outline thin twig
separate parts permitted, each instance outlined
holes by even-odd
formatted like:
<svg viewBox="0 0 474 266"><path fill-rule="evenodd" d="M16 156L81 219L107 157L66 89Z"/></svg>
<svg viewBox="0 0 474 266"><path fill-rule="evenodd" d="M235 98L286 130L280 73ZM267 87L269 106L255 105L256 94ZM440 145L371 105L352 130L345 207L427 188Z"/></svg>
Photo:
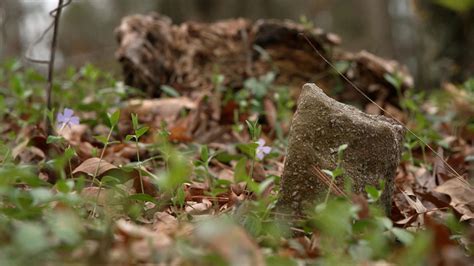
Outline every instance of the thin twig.
<svg viewBox="0 0 474 266"><path fill-rule="evenodd" d="M313 166L313 174L325 184L326 184L333 193L338 196L343 196L347 198L348 197L346 193L332 182L333 181L316 166Z"/></svg>
<svg viewBox="0 0 474 266"><path fill-rule="evenodd" d="M54 17L54 25L52 41L51 45L50 58L48 66L48 85L46 93L46 102L47 110L52 110L51 101L51 97L53 86L53 80L54 66L58 32L59 22L64 0L59 0L56 14ZM49 116L46 116L45 121L46 125L46 129L47 135L52 134L52 130L51 125L49 120Z"/></svg>
<svg viewBox="0 0 474 266"><path fill-rule="evenodd" d="M62 10L65 6L69 5L73 0L66 0L66 2L63 0L59 0L57 8L53 9L49 14L53 19L52 23L45 29L38 39L31 44L27 50L25 55L25 59L31 62L41 64L47 64L48 66L47 84L46 95L46 105L48 110L52 110L52 103L51 98L53 86L55 54L56 52L58 31L60 18ZM29 56L31 49L44 39L45 35L53 28L53 33L50 51L50 56L49 60L36 59ZM45 121L45 125L47 134L51 136L52 132L51 121L49 121L49 116L46 116Z"/></svg>

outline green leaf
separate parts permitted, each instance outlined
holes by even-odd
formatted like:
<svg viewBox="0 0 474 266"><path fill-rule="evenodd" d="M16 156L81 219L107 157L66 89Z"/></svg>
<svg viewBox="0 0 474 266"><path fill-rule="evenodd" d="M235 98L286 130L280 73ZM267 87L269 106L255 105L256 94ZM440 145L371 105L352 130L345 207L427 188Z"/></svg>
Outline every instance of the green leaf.
<svg viewBox="0 0 474 266"><path fill-rule="evenodd" d="M397 76L391 74L386 73L384 76L385 80L392 85L395 89L399 90L401 88L402 84L402 80Z"/></svg>
<svg viewBox="0 0 474 266"><path fill-rule="evenodd" d="M46 114L46 115L51 123L53 123L54 119L54 115L55 109L53 108L52 110L48 110L48 109L45 110Z"/></svg>
<svg viewBox="0 0 474 266"><path fill-rule="evenodd" d="M279 266L295 266L299 265L298 262L294 259L290 257L286 256L280 256L274 255L266 258L266 265Z"/></svg>
<svg viewBox="0 0 474 266"><path fill-rule="evenodd" d="M56 185L55 183L56 188L59 192L66 193L70 192L73 188L74 186L74 182L71 180L66 180L62 179L58 181L57 180Z"/></svg>
<svg viewBox="0 0 474 266"><path fill-rule="evenodd" d="M160 87L161 91L165 93L167 95L173 97L180 97L179 91L178 93L173 87L172 87L168 85L161 85Z"/></svg>
<svg viewBox="0 0 474 266"><path fill-rule="evenodd" d="M176 194L173 200L174 204L179 206L183 206L185 202L185 197L186 195L183 186L179 186L176 192Z"/></svg>
<svg viewBox="0 0 474 266"><path fill-rule="evenodd" d="M380 198L381 194L381 192L375 187L371 185L366 185L365 190L367 192L368 196L370 202L374 202L378 200Z"/></svg>
<svg viewBox="0 0 474 266"><path fill-rule="evenodd" d="M397 238L399 240L406 245L410 245L413 241L414 240L414 236L406 230L399 228L392 228L391 231Z"/></svg>
<svg viewBox="0 0 474 266"><path fill-rule="evenodd" d="M53 195L51 192L51 190L44 188L35 188L30 191L30 195L32 196L34 204L37 205L45 203L50 201L53 199Z"/></svg>
<svg viewBox="0 0 474 266"><path fill-rule="evenodd" d="M19 251L25 255L31 255L36 254L48 248L49 244L47 240L47 236L45 228L35 223L20 223L14 232L14 242L16 247Z"/></svg>
<svg viewBox="0 0 474 266"><path fill-rule="evenodd" d="M224 179L216 179L214 183L216 187L221 186L226 187L224 188L228 188L232 183L231 181Z"/></svg>
<svg viewBox="0 0 474 266"><path fill-rule="evenodd" d="M67 159L70 159L76 155L75 149L71 147L70 147L66 148L66 149L64 153Z"/></svg>
<svg viewBox="0 0 474 266"><path fill-rule="evenodd" d="M350 67L350 63L349 61L341 60L343 61L338 61L335 63L335 67L337 71L342 73L346 72L349 68Z"/></svg>
<svg viewBox="0 0 474 266"><path fill-rule="evenodd" d="M344 145L340 145L338 148L338 153L340 153L347 149L348 145L349 144L342 144Z"/></svg>
<svg viewBox="0 0 474 266"><path fill-rule="evenodd" d="M113 114L109 116L109 121L111 126L113 127L117 125L119 121L120 117L120 110L116 110Z"/></svg>
<svg viewBox="0 0 474 266"><path fill-rule="evenodd" d="M344 173L344 169L339 167L335 169L332 173L334 177L336 177L340 176Z"/></svg>
<svg viewBox="0 0 474 266"><path fill-rule="evenodd" d="M246 167L247 159L245 158L241 158L238 162L235 168L234 175L234 181L237 182L248 181L249 179L248 175L246 171Z"/></svg>
<svg viewBox="0 0 474 266"><path fill-rule="evenodd" d="M119 184L123 182L120 179L113 176L108 175L101 178L101 180L102 184L110 186L114 186Z"/></svg>
<svg viewBox="0 0 474 266"><path fill-rule="evenodd" d="M377 217L376 219L382 224L385 229L392 230L393 226L393 224L391 220L389 218L385 217Z"/></svg>
<svg viewBox="0 0 474 266"><path fill-rule="evenodd" d="M138 118L136 114L132 113L131 116L133 128L134 130L138 129Z"/></svg>
<svg viewBox="0 0 474 266"><path fill-rule="evenodd" d="M218 161L224 163L228 163L232 161L233 160L237 160L242 156L238 155L231 154L229 153L224 151L216 154L215 157Z"/></svg>
<svg viewBox="0 0 474 266"><path fill-rule="evenodd" d="M136 138L138 139L139 138L146 133L149 129L149 127L145 126L135 131Z"/></svg>
<svg viewBox="0 0 474 266"><path fill-rule="evenodd" d="M202 161L206 163L209 158L209 151L207 145L203 145L201 148L200 156Z"/></svg>
<svg viewBox="0 0 474 266"><path fill-rule="evenodd" d="M128 197L130 198L128 199L135 200L146 202L156 202L156 199L150 195L142 193L137 193L139 194L134 194Z"/></svg>
<svg viewBox="0 0 474 266"><path fill-rule="evenodd" d="M138 138L134 135L127 135L125 138L126 141L130 141L135 138L136 139Z"/></svg>
<svg viewBox="0 0 474 266"><path fill-rule="evenodd" d="M251 121L247 120L245 120L246 123L250 133L251 133L252 136L254 129L254 125Z"/></svg>
<svg viewBox="0 0 474 266"><path fill-rule="evenodd" d="M256 150L256 149L258 146L258 144L256 143L249 143L245 144L237 144L237 148L242 152L248 156L253 159L255 158Z"/></svg>
<svg viewBox="0 0 474 266"><path fill-rule="evenodd" d="M64 142L65 141L63 137L61 136L57 136L49 135L47 139L47 144L60 144Z"/></svg>
<svg viewBox="0 0 474 266"><path fill-rule="evenodd" d="M335 177L332 171L326 169L322 169L321 171L333 178Z"/></svg>
<svg viewBox="0 0 474 266"><path fill-rule="evenodd" d="M73 245L77 243L81 240L81 233L84 229L82 223L82 222L76 214L72 212L64 211L60 211L48 218L48 223L50 226L52 231L57 238L63 243L69 245Z"/></svg>
<svg viewBox="0 0 474 266"><path fill-rule="evenodd" d="M245 228L251 235L255 237L259 236L262 231L262 223L260 218L255 215L250 214L245 217L244 224L243 224Z"/></svg>
<svg viewBox="0 0 474 266"><path fill-rule="evenodd" d="M100 135L98 136L94 136L94 138L103 144L104 144L104 145L108 143L108 138L105 136Z"/></svg>

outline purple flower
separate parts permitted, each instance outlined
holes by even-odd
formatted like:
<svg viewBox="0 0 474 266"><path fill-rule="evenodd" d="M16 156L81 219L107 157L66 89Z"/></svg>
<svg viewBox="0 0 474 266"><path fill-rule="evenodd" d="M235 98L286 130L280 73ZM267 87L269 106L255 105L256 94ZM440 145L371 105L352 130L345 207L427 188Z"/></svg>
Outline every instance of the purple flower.
<svg viewBox="0 0 474 266"><path fill-rule="evenodd" d="M256 149L256 157L260 160L262 160L266 154L269 154L271 150L271 147L267 146L263 146L265 145L265 141L264 139L260 139L256 142L258 145L258 147Z"/></svg>
<svg viewBox="0 0 474 266"><path fill-rule="evenodd" d="M63 112L64 113L59 113L57 114L57 118L58 128L59 126L60 130L62 129L66 126L70 127L73 125L78 125L79 123L79 118L76 116L74 116L74 111L72 110L73 109L65 108Z"/></svg>

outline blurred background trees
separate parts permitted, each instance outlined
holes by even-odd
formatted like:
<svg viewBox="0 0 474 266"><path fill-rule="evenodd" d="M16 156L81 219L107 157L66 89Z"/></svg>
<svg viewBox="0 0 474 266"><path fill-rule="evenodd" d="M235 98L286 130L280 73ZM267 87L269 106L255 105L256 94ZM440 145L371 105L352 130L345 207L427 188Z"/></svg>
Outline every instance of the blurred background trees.
<svg viewBox="0 0 474 266"><path fill-rule="evenodd" d="M343 40L342 47L350 51L367 50L383 57L395 59L408 66L411 72L415 76L420 88L436 85L443 80L451 80L460 81L474 73L474 0L315 0L311 1L303 0L161 0L150 1L114 0L75 0L66 9L61 21L60 44L58 66L80 65L90 62L109 69L118 69L113 55L116 45L113 31L123 16L138 13L159 12L172 18L175 23L191 20L210 22L220 19L243 17L252 19L269 18L300 20L308 22L327 31L333 32L341 36ZM23 55L30 43L36 39L47 26L50 20L48 12L57 5L57 0L1 0L0 5L0 60ZM46 58L48 51L47 41L34 48L33 56Z"/></svg>

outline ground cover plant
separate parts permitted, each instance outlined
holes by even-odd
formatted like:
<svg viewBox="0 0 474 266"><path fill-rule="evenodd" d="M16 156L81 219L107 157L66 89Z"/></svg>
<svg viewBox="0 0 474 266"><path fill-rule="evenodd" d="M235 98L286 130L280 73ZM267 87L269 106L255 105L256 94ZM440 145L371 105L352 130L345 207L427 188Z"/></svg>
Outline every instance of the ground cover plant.
<svg viewBox="0 0 474 266"><path fill-rule="evenodd" d="M468 264L473 251L473 234L472 189L461 185L438 158L415 138L407 135L402 162L397 173L392 212L388 217L376 205L384 186L366 188L367 195L327 196L325 201L315 206L305 216L289 217L274 211L285 152L286 132L282 127L289 122L295 103L286 97L282 88L274 85L267 76L259 80L248 80L249 96L237 91L232 97L240 100L240 111L248 114L246 119L235 118L230 126L239 142L199 144L180 132L181 123L201 109L170 87L164 90L167 95L155 100L127 100L140 94L136 89L125 86L112 75L90 65L58 75L53 88L54 109L46 110L44 103L44 78L34 70L23 67L19 61L12 60L3 64L0 71L0 83L2 119L0 182L0 259L3 265L88 263L93 264L127 264L144 263L184 265L291 265L312 264L349 265L358 264L443 265ZM445 84L443 89L428 94L413 90L405 91L400 102L408 126L447 159L448 163L459 172L472 175L472 158L474 88L472 79L462 84ZM262 118L272 110L252 101L251 95L261 90L268 95L279 124L271 127ZM48 136L41 126L44 116L49 116L54 131ZM321 174L336 178L343 173L343 169L325 169ZM149 114L158 107L159 119ZM204 106L209 98L204 97L197 105ZM215 81L217 88L222 77L216 74ZM386 76L389 82L397 82L396 77ZM339 147L340 156L344 156L344 147Z"/></svg>
<svg viewBox="0 0 474 266"><path fill-rule="evenodd" d="M90 64L53 73L57 31L61 10L72 2L60 0L58 8L53 11L53 38L50 57L46 76L19 59L7 60L0 65L0 252L0 265L141 265L472 265L474 249L474 190L472 184L474 173L474 78L456 84L445 82L438 88L414 88L411 78L402 67L367 52L353 54L332 50L341 40L336 36L319 31L303 16L302 23L267 21L255 23L243 20L229 20L218 25L192 23L173 26L165 16L132 16L124 20L116 32L120 46L116 55L123 65L123 77ZM306 166L327 189L318 202L301 212L282 212L278 204L291 120L297 106L295 85L302 78L321 83L328 95L350 103L370 114L385 115L397 119L406 130L402 156L393 185L382 180L376 185L367 185L362 193L354 193L343 162L351 148L345 143L330 151L337 160L334 169L321 169L312 165ZM226 69L213 63L217 51L231 59L240 54L242 35L235 27L256 33L252 48L256 53L255 60L245 51L245 71L236 63ZM161 35L174 37L165 40L166 48L159 68L155 64L156 54L149 52L150 47L161 48L157 41ZM307 60L311 46L316 54L305 64L308 69L301 75L285 68L299 60ZM284 43L302 39L310 44L289 49ZM277 29L286 38L268 38L268 29ZM149 73L163 75L158 88ZM394 186L391 201L381 195ZM144 45L138 50L130 36ZM188 35L186 29L194 27L201 29ZM342 180L344 188L332 185ZM230 49L213 49L223 44ZM26 61L39 63L26 55ZM177 50L184 54L176 60Z"/></svg>

